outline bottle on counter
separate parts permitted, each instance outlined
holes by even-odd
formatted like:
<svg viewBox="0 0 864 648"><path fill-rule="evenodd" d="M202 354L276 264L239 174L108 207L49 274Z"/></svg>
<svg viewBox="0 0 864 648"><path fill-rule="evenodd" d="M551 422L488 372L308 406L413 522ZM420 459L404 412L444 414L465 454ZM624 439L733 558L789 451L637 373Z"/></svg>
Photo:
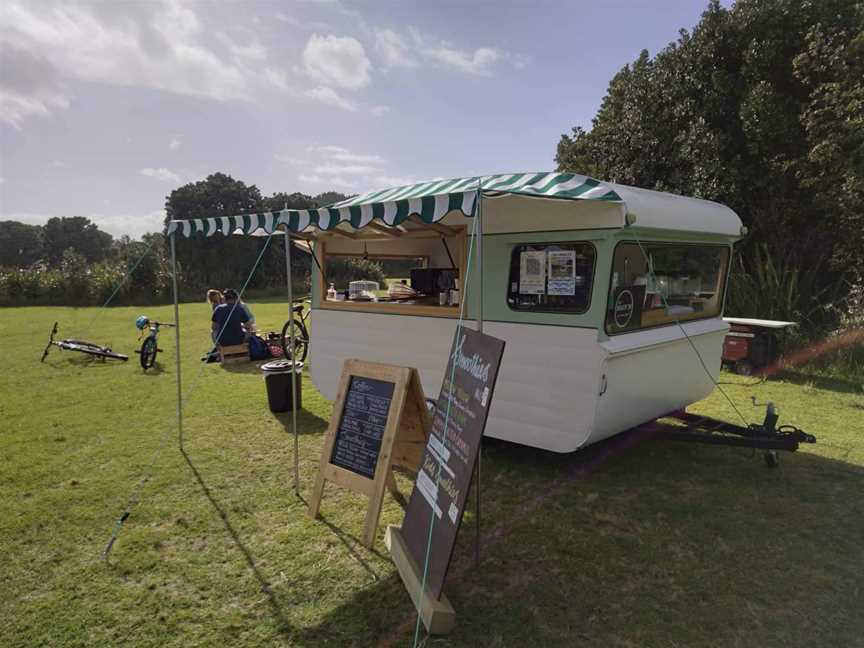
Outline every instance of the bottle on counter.
<svg viewBox="0 0 864 648"><path fill-rule="evenodd" d="M327 300L335 300L336 298L336 293L335 284L331 283L327 291Z"/></svg>

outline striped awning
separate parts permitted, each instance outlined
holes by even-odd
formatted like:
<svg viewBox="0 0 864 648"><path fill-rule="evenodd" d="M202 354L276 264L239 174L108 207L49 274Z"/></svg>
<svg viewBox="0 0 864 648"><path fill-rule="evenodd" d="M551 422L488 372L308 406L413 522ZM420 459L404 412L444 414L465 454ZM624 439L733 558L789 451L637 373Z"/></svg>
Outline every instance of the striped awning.
<svg viewBox="0 0 864 648"><path fill-rule="evenodd" d="M167 234L179 233L186 237L198 235L210 236L218 232L224 235L237 233L252 234L259 230L269 233L286 228L296 233L315 228L327 231L344 222L357 230L376 220L395 227L414 215L427 223L435 223L451 212L458 211L469 217L474 215L478 194L489 197L514 195L563 200L590 200L623 203L622 199L610 185L586 176L569 173L519 173L444 180L437 180L399 187L373 191L322 208L306 210L284 210L231 216L169 221Z"/></svg>

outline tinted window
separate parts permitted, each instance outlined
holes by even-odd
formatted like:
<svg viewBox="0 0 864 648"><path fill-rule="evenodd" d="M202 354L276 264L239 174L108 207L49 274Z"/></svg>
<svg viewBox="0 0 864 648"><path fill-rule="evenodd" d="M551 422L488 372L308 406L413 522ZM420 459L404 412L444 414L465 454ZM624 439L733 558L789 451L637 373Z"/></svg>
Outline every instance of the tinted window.
<svg viewBox="0 0 864 648"><path fill-rule="evenodd" d="M511 256L507 298L508 304L513 310L528 311L582 313L589 308L595 261L595 249L591 243L542 243L517 245Z"/></svg>
<svg viewBox="0 0 864 648"><path fill-rule="evenodd" d="M724 281L729 253L728 248L721 246L683 245L650 243L620 243L615 249L607 310L606 329L609 334L673 323L679 321L715 317L722 311Z"/></svg>

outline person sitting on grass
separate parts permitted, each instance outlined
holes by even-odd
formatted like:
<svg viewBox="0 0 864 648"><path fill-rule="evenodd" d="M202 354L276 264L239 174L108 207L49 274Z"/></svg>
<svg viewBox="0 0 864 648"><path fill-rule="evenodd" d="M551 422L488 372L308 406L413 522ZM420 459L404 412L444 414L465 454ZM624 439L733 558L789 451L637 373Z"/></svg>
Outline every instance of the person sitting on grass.
<svg viewBox="0 0 864 648"><path fill-rule="evenodd" d="M239 303L238 293L232 289L228 289L223 292L224 302L213 309L212 320L212 330L217 343L223 346L238 345L243 343L246 338L245 324L249 321L249 316Z"/></svg>
<svg viewBox="0 0 864 648"><path fill-rule="evenodd" d="M218 290L213 289L209 289L206 294L207 300L213 310L224 301L223 294Z"/></svg>

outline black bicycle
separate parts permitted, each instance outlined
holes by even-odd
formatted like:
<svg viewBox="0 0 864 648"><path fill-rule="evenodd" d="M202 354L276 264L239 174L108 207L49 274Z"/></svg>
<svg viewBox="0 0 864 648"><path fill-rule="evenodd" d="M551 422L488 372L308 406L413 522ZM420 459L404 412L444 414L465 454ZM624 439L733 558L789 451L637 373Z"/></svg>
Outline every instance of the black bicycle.
<svg viewBox="0 0 864 648"><path fill-rule="evenodd" d="M128 356L113 352L111 348L93 343L85 341L70 339L64 339L56 342L54 338L58 330L58 323L55 322L49 336L49 340L43 352L40 362L44 362L49 352L51 346L56 346L62 350L81 352L85 354L104 359L114 359L124 361L128 361Z"/></svg>
<svg viewBox="0 0 864 648"><path fill-rule="evenodd" d="M158 348L157 340L160 326L174 327L175 324L150 321L147 317L142 315L136 319L136 326L141 332L139 335L139 341L145 329L149 329L149 334L144 340L138 353L140 365L145 371L154 366L158 352L163 351Z"/></svg>
<svg viewBox="0 0 864 648"><path fill-rule="evenodd" d="M292 317L284 325L281 334L281 344L285 358L301 362L305 361L308 354L309 342L309 333L306 324L307 317L310 311L305 309L305 305L309 303L309 300L298 300L292 307ZM290 324L293 319L295 329L294 350L291 349Z"/></svg>

